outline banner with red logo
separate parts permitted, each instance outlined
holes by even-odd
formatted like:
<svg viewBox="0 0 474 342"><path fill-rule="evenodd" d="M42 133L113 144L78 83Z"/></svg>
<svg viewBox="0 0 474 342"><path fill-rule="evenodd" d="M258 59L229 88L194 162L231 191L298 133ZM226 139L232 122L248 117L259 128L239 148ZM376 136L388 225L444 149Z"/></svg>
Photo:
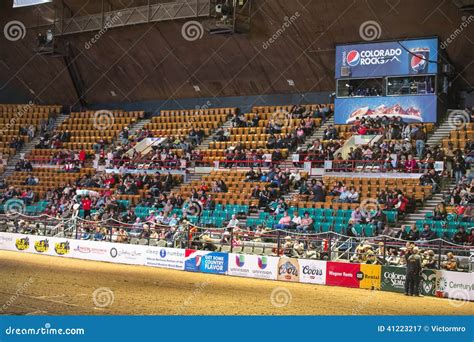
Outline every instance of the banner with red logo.
<svg viewBox="0 0 474 342"><path fill-rule="evenodd" d="M327 285L347 287L359 288L359 283L358 274L360 271L360 264L356 264L340 262L327 262L326 267L326 283Z"/></svg>

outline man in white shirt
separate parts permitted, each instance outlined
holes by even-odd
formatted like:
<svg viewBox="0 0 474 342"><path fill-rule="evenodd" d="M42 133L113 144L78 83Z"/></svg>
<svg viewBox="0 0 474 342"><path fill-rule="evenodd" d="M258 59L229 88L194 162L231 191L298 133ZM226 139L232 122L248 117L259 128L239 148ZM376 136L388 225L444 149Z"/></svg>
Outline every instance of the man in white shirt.
<svg viewBox="0 0 474 342"><path fill-rule="evenodd" d="M227 228L234 228L238 227L239 221L236 217L236 216L237 215L233 214L230 221L229 222L227 226Z"/></svg>
<svg viewBox="0 0 474 342"><path fill-rule="evenodd" d="M293 227L297 227L301 225L301 217L299 215L298 211L294 211L294 214L292 220L291 219L292 225Z"/></svg>

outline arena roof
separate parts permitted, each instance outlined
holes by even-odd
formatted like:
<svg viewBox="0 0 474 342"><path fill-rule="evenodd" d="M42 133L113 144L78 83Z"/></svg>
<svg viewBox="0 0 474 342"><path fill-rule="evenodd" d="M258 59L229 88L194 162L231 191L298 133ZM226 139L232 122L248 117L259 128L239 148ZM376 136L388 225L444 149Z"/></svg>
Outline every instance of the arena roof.
<svg viewBox="0 0 474 342"><path fill-rule="evenodd" d="M448 37L455 38L445 47L449 58L457 69L452 81L465 88L471 88L474 83L473 47L474 27L472 12L461 11L454 2L442 0L400 1L358 0L339 1L327 0L260 0L252 3L251 33L228 36L204 34L201 39L190 41L183 38L182 28L186 20L168 21L109 29L91 44L98 32L89 32L64 36L74 51L76 65L81 75L87 103L154 100L159 99L307 92L334 91L334 50L336 44L361 41L360 28L364 22L375 21L381 29L376 34L379 39L402 39L414 37L439 36L441 41L446 41ZM64 60L34 53L38 33L45 32L49 24L63 8L63 2L55 0L53 4L13 9L9 0L1 3L0 18L3 27L13 19L22 22L27 30L23 39L11 41L0 35L0 91L13 87L35 95L37 99L46 103L74 103L78 99ZM75 16L99 13L102 9L102 1L64 0L64 7ZM104 2L105 10L116 10L149 4L147 0L131 1L109 0ZM207 27L208 22L197 19Z"/></svg>

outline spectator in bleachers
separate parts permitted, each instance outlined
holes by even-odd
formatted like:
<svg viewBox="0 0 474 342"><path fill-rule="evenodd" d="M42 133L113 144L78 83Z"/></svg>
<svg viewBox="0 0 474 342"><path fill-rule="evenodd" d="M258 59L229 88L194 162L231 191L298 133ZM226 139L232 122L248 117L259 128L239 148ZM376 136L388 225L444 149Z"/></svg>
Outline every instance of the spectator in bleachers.
<svg viewBox="0 0 474 342"><path fill-rule="evenodd" d="M433 220L443 221L446 220L447 216L447 212L444 203L439 203L435 208L433 215Z"/></svg>
<svg viewBox="0 0 474 342"><path fill-rule="evenodd" d="M297 232L302 233L307 233L313 229L313 219L310 217L309 212L306 211L301 219L301 220L300 224L296 226Z"/></svg>
<svg viewBox="0 0 474 342"><path fill-rule="evenodd" d="M460 226L455 234L454 234L452 239L453 243L460 245L462 245L467 244L469 236L464 227Z"/></svg>
<svg viewBox="0 0 474 342"><path fill-rule="evenodd" d="M274 228L276 229L280 229L284 230L289 228L291 227L292 219L288 214L289 213L285 210L282 217L280 219L278 223L279 224L276 224Z"/></svg>
<svg viewBox="0 0 474 342"><path fill-rule="evenodd" d="M446 255L446 261L442 262L441 264L442 268L447 270L450 271L456 271L458 266L458 262L457 262L456 258L452 252L448 252Z"/></svg>
<svg viewBox="0 0 474 342"><path fill-rule="evenodd" d="M238 228L239 222L239 220L237 218L235 214L234 213L231 217L231 221L230 219L227 225L227 228Z"/></svg>
<svg viewBox="0 0 474 342"><path fill-rule="evenodd" d="M387 223L387 217L380 206L378 205L375 213L368 221L368 223L374 224L376 229L376 235L377 235L384 231L385 227Z"/></svg>
<svg viewBox="0 0 474 342"><path fill-rule="evenodd" d="M420 233L420 241L427 241L432 240L437 238L436 233L433 231L431 229L429 224L424 224L423 229Z"/></svg>

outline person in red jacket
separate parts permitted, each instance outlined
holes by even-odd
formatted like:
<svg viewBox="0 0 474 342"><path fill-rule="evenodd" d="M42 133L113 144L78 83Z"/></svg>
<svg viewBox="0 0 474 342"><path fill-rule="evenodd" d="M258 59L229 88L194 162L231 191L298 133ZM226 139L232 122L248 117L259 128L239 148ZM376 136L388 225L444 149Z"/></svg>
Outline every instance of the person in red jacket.
<svg viewBox="0 0 474 342"><path fill-rule="evenodd" d="M86 153L84 149L82 149L79 153L79 160L82 166L86 165L85 164L86 157Z"/></svg>
<svg viewBox="0 0 474 342"><path fill-rule="evenodd" d="M408 205L409 201L406 197L401 194L399 194L396 199L392 202L394 206L394 208L398 210L398 212L400 215L404 215L406 211L407 203Z"/></svg>
<svg viewBox="0 0 474 342"><path fill-rule="evenodd" d="M92 205L92 201L89 196L87 196L81 201L82 203L82 207L84 211L84 218L86 218L90 216L91 209Z"/></svg>
<svg viewBox="0 0 474 342"><path fill-rule="evenodd" d="M418 166L416 160L412 158L414 157L412 155L408 155L408 158L406 162L405 163L405 168L406 172L412 173L413 172L417 172L418 170Z"/></svg>

